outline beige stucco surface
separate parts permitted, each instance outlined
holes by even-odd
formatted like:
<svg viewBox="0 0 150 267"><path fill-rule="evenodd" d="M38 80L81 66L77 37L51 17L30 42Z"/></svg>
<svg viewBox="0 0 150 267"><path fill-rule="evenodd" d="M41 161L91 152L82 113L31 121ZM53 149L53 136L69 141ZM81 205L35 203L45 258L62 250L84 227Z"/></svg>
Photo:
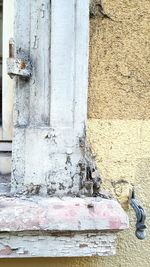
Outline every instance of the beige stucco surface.
<svg viewBox="0 0 150 267"><path fill-rule="evenodd" d="M150 126L150 69L149 65L150 61L150 0L103 0L104 10L111 19L104 18L96 12L96 17L91 20L91 32L89 98L89 106L88 135L97 163L103 182L103 189L107 190L117 197L128 211L131 225L130 230L119 234L118 237L117 254L115 257L101 258L89 258L56 259L0 260L0 266L23 267L27 266L38 267L131 267L150 267L150 238L148 232L146 240L142 241L137 240L134 234L135 215L132 209L128 207L128 203L129 189L134 185L137 196L140 202L146 210L147 214L147 225L150 230L149 218L150 214Z"/></svg>
<svg viewBox="0 0 150 267"><path fill-rule="evenodd" d="M150 69L149 65L150 61L150 0L112 0L102 0L104 11L111 19L97 17L91 20L91 29L90 78L89 105L89 118L108 119L149 119L150 113ZM101 2L98 0L94 0L96 3Z"/></svg>
<svg viewBox="0 0 150 267"><path fill-rule="evenodd" d="M90 142L97 160L97 164L103 181L103 189L107 190L116 196L126 210L128 210L131 226L130 231L119 234L118 245L118 251L115 258L103 260L103 259L98 260L97 266L113 266L118 267L127 266L150 266L150 238L148 232L146 241L140 241L135 238L134 233L134 228L135 218L131 207L129 208L128 201L130 189L134 186L137 197L147 212L147 226L149 227L150 203L150 95L150 11L150 1L127 1L113 0L115 1L102 0L104 11L111 19L101 17L96 9L96 17L91 20L91 40L89 94L89 106L88 134ZM95 3L100 1L94 0Z"/></svg>

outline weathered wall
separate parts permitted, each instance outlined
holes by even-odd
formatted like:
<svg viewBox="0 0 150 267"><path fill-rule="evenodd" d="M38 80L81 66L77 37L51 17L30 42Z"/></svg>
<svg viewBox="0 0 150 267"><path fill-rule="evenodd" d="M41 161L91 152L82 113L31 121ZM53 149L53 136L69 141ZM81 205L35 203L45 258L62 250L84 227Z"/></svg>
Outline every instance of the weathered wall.
<svg viewBox="0 0 150 267"><path fill-rule="evenodd" d="M106 119L120 119L124 120L129 119L136 119L140 120L149 119L150 115L150 93L149 89L150 85L150 70L149 66L150 60L150 0L116 0L112 1L108 0L103 0L104 12L111 18L101 18L97 16L96 19L91 19L91 50L90 57L91 61L90 68L90 82L89 105L89 118ZM100 2L99 0L95 0L95 2Z"/></svg>
<svg viewBox="0 0 150 267"><path fill-rule="evenodd" d="M144 0L128 0L124 1L118 0L111 1L107 0L102 0L103 8L102 13L107 14L104 16L99 13L98 8L93 10L91 22L91 38L90 71L89 112L89 119L88 123L89 137L103 181L103 188L108 190L119 199L123 206L127 209L128 205L129 189L134 185L137 196L141 204L145 207L147 214L147 224L149 228L149 222L150 206L149 208L150 197L149 193L150 187L150 96L150 69L149 65L150 61L150 1ZM118 242L118 253L114 259L106 259L105 263L100 259L97 264L100 266L150 266L150 256L149 252L150 244L150 240L149 235L145 241L139 241L134 236L134 225L135 219L131 207L129 210L129 216L132 226L130 232L122 233ZM95 3L101 2L96 0Z"/></svg>
<svg viewBox="0 0 150 267"><path fill-rule="evenodd" d="M104 9L110 18L104 18L96 12L96 17L91 20L91 39L90 62L90 77L89 110L88 133L103 181L103 188L107 189L117 196L122 203L127 207L129 189L133 183L139 199L145 208L148 216L147 222L149 229L150 199L150 134L150 93L149 89L150 85L150 70L149 66L150 56L150 0L103 0ZM131 225L131 230L119 235L117 256L113 257L103 258L61 259L57 259L9 260L0 260L0 266L5 267L25 267L29 266L36 267L110 267L137 267L150 267L150 240L149 235L145 241L138 241L134 235L134 229L135 217L131 208L129 214Z"/></svg>

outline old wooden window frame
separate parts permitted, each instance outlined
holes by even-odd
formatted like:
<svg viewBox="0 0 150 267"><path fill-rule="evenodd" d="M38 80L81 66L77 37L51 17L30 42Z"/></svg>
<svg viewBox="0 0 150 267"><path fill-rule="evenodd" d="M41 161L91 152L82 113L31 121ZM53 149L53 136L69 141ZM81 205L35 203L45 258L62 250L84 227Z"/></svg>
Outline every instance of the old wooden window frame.
<svg viewBox="0 0 150 267"><path fill-rule="evenodd" d="M3 0L1 4L3 5L3 27L2 54L3 58L2 71L2 125L0 125L0 174L5 175L5 174L10 176L11 170L11 159L12 141L13 119L13 107L14 81L10 79L10 78L7 74L7 68L6 59L8 58L9 54L9 41L10 37L13 37L14 25L14 0L8 1L10 0Z"/></svg>
<svg viewBox="0 0 150 267"><path fill-rule="evenodd" d="M10 0L3 0L3 68L2 75L3 79L2 84L2 108L3 106L2 115L2 125L0 128L0 141L6 142L6 148L4 143L0 143L0 151L2 150L6 150L11 149L11 145L10 147L7 142L12 140L13 114L13 82L7 74L7 67L6 60L9 56L9 40L12 36L13 38L14 24L14 2L13 0L9 1Z"/></svg>
<svg viewBox="0 0 150 267"><path fill-rule="evenodd" d="M115 254L115 240L116 232L128 228L128 218L118 203L114 200L93 197L94 183L99 181L99 176L86 139L87 101L88 77L89 4L87 0L20 0L15 0L15 11L14 38L15 52L13 57L8 58L7 63L10 76L15 76L14 91L14 119L13 128L11 193L0 195L1 208L0 213L0 236L1 240L0 257L27 257L98 256ZM32 63L32 74L27 80L25 75L27 63ZM5 61L8 56L8 50L5 50ZM9 39L8 32L5 41L9 43ZM7 77L5 85L12 80ZM5 0L5 9L10 0ZM6 65L4 65L4 74L6 74ZM5 136L5 126L2 134ZM11 135L6 134L7 140ZM6 22L4 18L4 26Z"/></svg>

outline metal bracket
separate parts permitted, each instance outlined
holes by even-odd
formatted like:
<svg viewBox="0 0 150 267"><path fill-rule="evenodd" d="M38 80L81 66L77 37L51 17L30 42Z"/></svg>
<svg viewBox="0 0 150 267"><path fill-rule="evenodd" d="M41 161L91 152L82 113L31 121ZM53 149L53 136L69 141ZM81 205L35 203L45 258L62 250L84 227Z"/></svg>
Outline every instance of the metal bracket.
<svg viewBox="0 0 150 267"><path fill-rule="evenodd" d="M135 211L137 220L136 225L136 229L135 234L137 238L141 240L145 239L146 235L145 229L147 228L145 224L146 216L146 214L144 210L139 204L135 197L135 194L134 189L131 194L130 203L130 204L134 210Z"/></svg>
<svg viewBox="0 0 150 267"><path fill-rule="evenodd" d="M7 60L7 72L10 77L13 78L16 76L18 76L23 79L29 79L32 73L32 63L30 59L28 54L20 48L16 51L15 48L15 43L13 39L10 39L9 44L9 57Z"/></svg>

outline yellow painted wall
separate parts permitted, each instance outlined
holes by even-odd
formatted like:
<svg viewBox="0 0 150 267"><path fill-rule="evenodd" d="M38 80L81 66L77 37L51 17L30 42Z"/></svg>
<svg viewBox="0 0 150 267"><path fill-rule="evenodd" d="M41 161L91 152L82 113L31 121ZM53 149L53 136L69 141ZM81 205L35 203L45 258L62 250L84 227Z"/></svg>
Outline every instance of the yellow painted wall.
<svg viewBox="0 0 150 267"><path fill-rule="evenodd" d="M120 200L123 206L127 209L128 205L129 188L134 185L140 203L145 207L147 214L147 225L150 230L149 216L150 214L150 110L150 9L150 0L103 0L104 11L108 14L111 19L104 18L96 11L95 13L96 17L91 20L90 72L89 108L88 133L89 139L91 143L103 181L103 189L108 190ZM45 259L11 260L0 260L0 266L5 267L93 267L150 267L150 238L147 232L147 239L144 241L137 240L134 234L135 217L131 208L128 210L131 226L129 231L120 233L118 236L117 255L113 257L99 258ZM97 2L100 0L93 0Z"/></svg>

